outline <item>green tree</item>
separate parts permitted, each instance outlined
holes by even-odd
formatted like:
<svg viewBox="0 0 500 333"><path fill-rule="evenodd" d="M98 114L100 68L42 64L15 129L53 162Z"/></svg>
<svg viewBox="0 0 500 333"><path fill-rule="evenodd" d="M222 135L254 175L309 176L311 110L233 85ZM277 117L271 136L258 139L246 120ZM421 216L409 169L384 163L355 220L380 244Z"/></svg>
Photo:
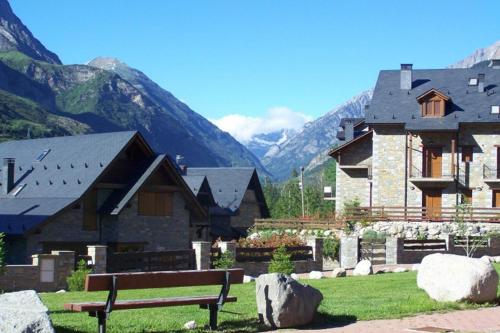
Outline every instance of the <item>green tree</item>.
<svg viewBox="0 0 500 333"><path fill-rule="evenodd" d="M275 250L270 264L268 270L269 273L281 273L289 275L293 273L295 268L293 263L291 259L291 254L288 254L285 246L282 245Z"/></svg>

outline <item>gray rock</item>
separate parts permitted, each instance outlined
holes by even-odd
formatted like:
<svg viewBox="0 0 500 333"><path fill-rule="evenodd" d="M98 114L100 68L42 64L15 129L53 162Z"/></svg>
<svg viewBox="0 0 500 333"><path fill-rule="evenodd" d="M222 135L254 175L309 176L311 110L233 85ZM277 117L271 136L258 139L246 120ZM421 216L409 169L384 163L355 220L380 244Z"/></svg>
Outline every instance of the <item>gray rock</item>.
<svg viewBox="0 0 500 333"><path fill-rule="evenodd" d="M496 300L498 282L499 278L497 272L491 264L480 259L470 258L462 256L447 254L432 254L424 257L418 270L417 279L417 284L419 288L424 289L431 298L438 301L467 301L479 303Z"/></svg>
<svg viewBox="0 0 500 333"><path fill-rule="evenodd" d="M311 271L309 274L309 279L322 279L324 276L322 272L320 271Z"/></svg>
<svg viewBox="0 0 500 333"><path fill-rule="evenodd" d="M343 268L336 268L332 271L331 276L335 278L336 277L345 277L346 275L346 270Z"/></svg>
<svg viewBox="0 0 500 333"><path fill-rule="evenodd" d="M366 260L362 260L359 262L358 263L353 271L353 275L356 276L360 276L373 274L372 265L370 261L365 259Z"/></svg>
<svg viewBox="0 0 500 333"><path fill-rule="evenodd" d="M36 292L32 290L8 293L0 295L0 332L5 333L55 333L51 321L47 313L48 309L44 306Z"/></svg>
<svg viewBox="0 0 500 333"><path fill-rule="evenodd" d="M312 321L323 296L320 291L310 286L303 285L286 275L278 273L260 275L256 280L256 298L259 317L262 322L267 326L273 328L280 328L295 327L305 325Z"/></svg>

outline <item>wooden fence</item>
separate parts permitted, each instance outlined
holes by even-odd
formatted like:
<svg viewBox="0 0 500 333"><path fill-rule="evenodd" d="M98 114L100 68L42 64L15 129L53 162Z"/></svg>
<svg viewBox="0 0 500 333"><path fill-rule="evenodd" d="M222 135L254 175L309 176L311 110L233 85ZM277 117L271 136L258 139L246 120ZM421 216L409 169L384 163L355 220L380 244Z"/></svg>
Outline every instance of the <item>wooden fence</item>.
<svg viewBox="0 0 500 333"><path fill-rule="evenodd" d="M339 228L342 228L344 221L333 217L328 220L321 220L293 219L255 219L255 223L254 225L256 229L288 229L305 230L303 229L311 230L316 229L323 230L327 230Z"/></svg>
<svg viewBox="0 0 500 333"><path fill-rule="evenodd" d="M447 249L446 241L442 239L417 240L404 239L404 250L407 251L446 251Z"/></svg>
<svg viewBox="0 0 500 333"><path fill-rule="evenodd" d="M111 273L124 272L133 272L181 270L195 269L195 254L194 250L180 250L176 251L150 252L113 253L107 255L107 272Z"/></svg>
<svg viewBox="0 0 500 333"><path fill-rule="evenodd" d="M270 261L276 248L275 247L255 248L250 248L236 247L236 262L263 262ZM302 260L313 260L313 254L311 246L299 246L295 247L286 247L288 254L291 254L291 260L295 261Z"/></svg>

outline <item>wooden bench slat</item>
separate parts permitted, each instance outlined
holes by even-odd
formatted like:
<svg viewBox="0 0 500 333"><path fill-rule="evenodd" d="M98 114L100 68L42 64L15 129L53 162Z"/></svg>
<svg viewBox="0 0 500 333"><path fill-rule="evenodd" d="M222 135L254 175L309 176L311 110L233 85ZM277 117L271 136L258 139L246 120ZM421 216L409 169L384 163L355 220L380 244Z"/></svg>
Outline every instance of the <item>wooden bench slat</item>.
<svg viewBox="0 0 500 333"><path fill-rule="evenodd" d="M140 308L166 307L171 306L192 305L211 304L216 304L218 300L218 296L195 296L193 297L180 297L166 298L144 299L120 301L116 301L113 306L113 310L137 309ZM89 302L87 303L69 303L64 305L64 309L76 312L84 312L103 311L105 308L106 302ZM236 302L238 297L228 296L225 302Z"/></svg>
<svg viewBox="0 0 500 333"><path fill-rule="evenodd" d="M178 287L200 286L213 285L221 285L225 277L225 270L204 270L198 271L194 270L192 271L169 271L149 272L127 273L97 274L89 274L86 279L85 288L86 291L106 291L111 289L113 275L117 277L117 290L144 289L155 288ZM243 283L243 279L244 273L243 269L229 269L230 275L230 284L237 284Z"/></svg>

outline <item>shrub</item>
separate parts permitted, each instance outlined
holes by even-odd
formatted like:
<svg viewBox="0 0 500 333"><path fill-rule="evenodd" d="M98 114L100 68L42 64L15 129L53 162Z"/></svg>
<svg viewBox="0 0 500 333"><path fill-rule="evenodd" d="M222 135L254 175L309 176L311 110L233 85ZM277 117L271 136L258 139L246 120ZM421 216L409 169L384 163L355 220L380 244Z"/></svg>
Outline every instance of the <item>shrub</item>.
<svg viewBox="0 0 500 333"><path fill-rule="evenodd" d="M384 233L383 232L379 233L373 230L369 229L363 232L362 238L363 240L367 240L372 241L381 240L385 239L387 235Z"/></svg>
<svg viewBox="0 0 500 333"><path fill-rule="evenodd" d="M238 242L238 247L249 248L278 247L282 246L289 247L306 246L306 242L297 235L293 235L285 233L272 233L268 232L270 233L261 234L260 237L251 239L249 238L240 239Z"/></svg>
<svg viewBox="0 0 500 333"><path fill-rule="evenodd" d="M294 272L294 265L291 259L291 254L288 254L285 246L280 246L274 251L272 259L268 269L268 273L281 273L289 275Z"/></svg>
<svg viewBox="0 0 500 333"><path fill-rule="evenodd" d="M77 265L77 269L66 279L68 285L68 289L71 291L80 291L84 290L85 281L86 277L91 271L91 269L88 269L85 260L83 260L83 259L79 261Z"/></svg>
<svg viewBox="0 0 500 333"><path fill-rule="evenodd" d="M234 260L230 252L228 251L227 251L223 253L214 261L214 267L218 269L228 269L233 267L234 265Z"/></svg>
<svg viewBox="0 0 500 333"><path fill-rule="evenodd" d="M323 257L333 260L337 258L340 243L339 242L338 238L334 235L324 239L323 244Z"/></svg>
<svg viewBox="0 0 500 333"><path fill-rule="evenodd" d="M4 238L4 233L0 233L0 274L2 274L4 270L6 259L6 249Z"/></svg>

